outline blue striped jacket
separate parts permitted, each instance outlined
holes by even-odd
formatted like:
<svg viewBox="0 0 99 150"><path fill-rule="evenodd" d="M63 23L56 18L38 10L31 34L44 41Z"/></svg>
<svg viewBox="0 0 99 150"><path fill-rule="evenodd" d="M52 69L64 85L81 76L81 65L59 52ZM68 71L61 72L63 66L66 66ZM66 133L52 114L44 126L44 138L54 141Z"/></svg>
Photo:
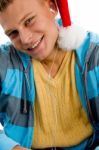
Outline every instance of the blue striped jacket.
<svg viewBox="0 0 99 150"><path fill-rule="evenodd" d="M19 144L24 147L31 148L32 141L33 137L34 127L33 129L34 124L34 120L33 107L35 100L35 85L32 66L31 59L29 56L18 51L10 44L5 44L7 45L2 45L0 48L0 123L4 126L4 130L0 132L0 150L11 150L15 145ZM99 119L99 115L97 107L99 103L99 36L95 34L88 32L86 38L81 46L77 49L75 51L76 58L75 71L76 84L77 88L80 98L82 104L91 121L94 129L98 123ZM89 110L91 109L92 111ZM85 142L87 141L86 139ZM80 149L82 148L77 148Z"/></svg>

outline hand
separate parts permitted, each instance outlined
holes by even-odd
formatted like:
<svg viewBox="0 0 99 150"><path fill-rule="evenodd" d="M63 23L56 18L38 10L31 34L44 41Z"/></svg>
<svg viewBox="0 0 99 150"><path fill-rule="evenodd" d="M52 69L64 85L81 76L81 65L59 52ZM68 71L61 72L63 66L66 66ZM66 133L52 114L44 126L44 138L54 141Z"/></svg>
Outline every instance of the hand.
<svg viewBox="0 0 99 150"><path fill-rule="evenodd" d="M32 149L25 148L18 145L14 147L13 150L30 150Z"/></svg>

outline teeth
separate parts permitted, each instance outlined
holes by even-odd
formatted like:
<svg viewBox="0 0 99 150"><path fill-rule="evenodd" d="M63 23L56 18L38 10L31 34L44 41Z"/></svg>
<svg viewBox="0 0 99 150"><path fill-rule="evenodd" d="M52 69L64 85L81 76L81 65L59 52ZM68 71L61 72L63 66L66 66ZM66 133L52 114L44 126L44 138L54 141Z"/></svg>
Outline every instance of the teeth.
<svg viewBox="0 0 99 150"><path fill-rule="evenodd" d="M33 49L38 46L42 38L39 38L41 39L37 41L32 47Z"/></svg>

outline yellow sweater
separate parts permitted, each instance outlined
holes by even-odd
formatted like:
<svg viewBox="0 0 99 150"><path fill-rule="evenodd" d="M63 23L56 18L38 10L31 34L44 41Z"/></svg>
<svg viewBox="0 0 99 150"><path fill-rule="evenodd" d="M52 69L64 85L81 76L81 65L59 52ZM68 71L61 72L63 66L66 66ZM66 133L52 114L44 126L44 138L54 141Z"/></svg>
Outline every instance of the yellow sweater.
<svg viewBox="0 0 99 150"><path fill-rule="evenodd" d="M34 108L34 121L35 119L34 128L34 135L33 142L32 146L35 148L39 148L54 147L66 147L73 146L80 143L82 141L88 137L92 134L92 128L89 122L86 114L80 102L80 101L76 87L75 80L74 68L75 66L75 56L74 52L67 52L65 57L58 72L54 78L49 80L47 72L45 70L42 65L39 61L33 60L34 73L36 88L37 93L36 94L36 100Z"/></svg>

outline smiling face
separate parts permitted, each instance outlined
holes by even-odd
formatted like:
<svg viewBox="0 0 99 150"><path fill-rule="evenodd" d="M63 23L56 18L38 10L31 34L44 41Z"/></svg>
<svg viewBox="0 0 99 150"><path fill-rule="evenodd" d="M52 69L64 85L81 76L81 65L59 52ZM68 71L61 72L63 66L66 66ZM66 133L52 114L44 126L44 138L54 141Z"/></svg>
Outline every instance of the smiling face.
<svg viewBox="0 0 99 150"><path fill-rule="evenodd" d="M58 30L57 26L55 22L55 18L57 14L57 10L55 4L50 0L15 0L2 12L0 12L0 22L5 32L11 40L15 48L16 48L19 50L28 54L34 58L39 60L43 60L51 54L55 47L56 42L58 37ZM54 11L55 12L51 11L50 10L51 7Z"/></svg>

